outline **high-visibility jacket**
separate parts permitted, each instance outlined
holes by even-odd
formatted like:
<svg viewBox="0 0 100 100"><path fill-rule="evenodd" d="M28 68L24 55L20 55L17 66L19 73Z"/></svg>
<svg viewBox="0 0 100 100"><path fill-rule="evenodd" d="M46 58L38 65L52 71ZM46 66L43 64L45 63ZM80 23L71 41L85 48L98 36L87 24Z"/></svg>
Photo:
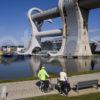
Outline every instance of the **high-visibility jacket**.
<svg viewBox="0 0 100 100"><path fill-rule="evenodd" d="M38 78L43 81L45 81L48 76L49 78L49 76L45 69L41 69L38 73Z"/></svg>

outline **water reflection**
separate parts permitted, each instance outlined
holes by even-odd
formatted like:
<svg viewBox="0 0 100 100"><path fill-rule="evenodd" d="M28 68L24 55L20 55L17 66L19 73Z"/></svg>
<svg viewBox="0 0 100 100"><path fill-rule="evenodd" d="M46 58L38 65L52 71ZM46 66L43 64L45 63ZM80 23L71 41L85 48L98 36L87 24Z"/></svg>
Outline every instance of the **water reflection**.
<svg viewBox="0 0 100 100"><path fill-rule="evenodd" d="M3 79L11 79L26 78L36 76L41 64L46 67L46 70L50 73L56 74L58 75L61 70L62 70L68 73L68 75L73 74L80 73L78 72L93 71L100 71L100 56L96 57L85 58L75 59L58 58L46 58L34 56L30 57L25 57L19 56L21 57L15 56L13 57L8 58L4 57L0 57L0 80Z"/></svg>
<svg viewBox="0 0 100 100"><path fill-rule="evenodd" d="M32 74L30 70L29 64L27 62L28 59L27 58L19 57L15 56L17 57L9 57L11 58L7 57L1 57L0 62L1 62L0 65L0 80L9 80L23 78L27 78L32 77Z"/></svg>
<svg viewBox="0 0 100 100"><path fill-rule="evenodd" d="M85 58L77 59L71 59L61 58L57 58L52 60L53 62L55 60L59 62L61 66L63 71L67 72L68 74L71 73L75 73L73 72L77 73L75 72L85 71L89 70L91 66L91 58L87 58L83 59Z"/></svg>
<svg viewBox="0 0 100 100"><path fill-rule="evenodd" d="M35 56L31 57L30 62L30 64L33 70L34 75L36 75L37 71L39 70L41 62L44 66L45 66L47 71L50 73L59 74L60 71L62 70L70 74L71 73L75 73L89 71L100 70L100 58L98 57L92 58L94 57L83 58L77 59L73 59L59 58L44 58L34 57Z"/></svg>
<svg viewBox="0 0 100 100"><path fill-rule="evenodd" d="M33 56L35 57L31 57L29 60L29 65L31 68L31 70L33 74L33 76L36 76L38 71L40 68L40 66L42 62L41 63L41 58L37 56Z"/></svg>

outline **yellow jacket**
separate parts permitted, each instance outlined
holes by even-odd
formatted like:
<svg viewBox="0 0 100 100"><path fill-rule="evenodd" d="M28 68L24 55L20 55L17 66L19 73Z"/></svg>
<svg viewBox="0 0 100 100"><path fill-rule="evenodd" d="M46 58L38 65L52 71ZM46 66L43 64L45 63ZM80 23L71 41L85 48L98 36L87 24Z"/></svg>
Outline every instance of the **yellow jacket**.
<svg viewBox="0 0 100 100"><path fill-rule="evenodd" d="M48 76L49 78L49 76L45 69L43 67L38 73L38 78L43 81L45 81Z"/></svg>

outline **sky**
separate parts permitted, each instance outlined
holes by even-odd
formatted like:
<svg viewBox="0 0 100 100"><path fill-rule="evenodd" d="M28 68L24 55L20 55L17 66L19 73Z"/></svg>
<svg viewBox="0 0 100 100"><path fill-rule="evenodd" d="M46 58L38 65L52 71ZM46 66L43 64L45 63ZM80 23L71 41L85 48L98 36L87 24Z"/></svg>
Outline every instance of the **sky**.
<svg viewBox="0 0 100 100"><path fill-rule="evenodd" d="M49 9L53 7L56 7L58 4L58 0L0 0L0 45L4 44L5 43L9 42L10 39L13 43L28 45L28 42L30 38L31 34L31 27L29 21L27 17L27 13L29 9L33 7L37 7L43 10L45 10ZM89 37L97 40L100 40L100 18L99 20L100 16L100 8L98 9L97 9L90 11L89 20ZM46 22L43 26L43 30L55 29L63 27L62 26L62 24L60 20L59 22L59 18L57 18L53 20L53 24L50 24Z"/></svg>

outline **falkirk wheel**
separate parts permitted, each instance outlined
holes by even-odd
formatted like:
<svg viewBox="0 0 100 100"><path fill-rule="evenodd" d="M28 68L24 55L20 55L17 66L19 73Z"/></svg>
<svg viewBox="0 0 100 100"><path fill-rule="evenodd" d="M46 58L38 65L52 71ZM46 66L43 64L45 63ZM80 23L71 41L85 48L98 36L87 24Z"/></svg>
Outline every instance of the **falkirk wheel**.
<svg viewBox="0 0 100 100"><path fill-rule="evenodd" d="M45 11L40 10L42 9L37 8L33 8L29 9L28 13L28 17L32 27L32 36L29 47L24 53L19 53L21 54L28 55L28 54L30 55L34 52L32 51L37 51L41 49L40 40L40 38L39 37L47 35L51 35L55 34L62 35L62 40L61 47L59 51L54 53L49 51L48 52L49 55L53 57L60 56L75 57L90 56L92 55L89 44L88 33L88 19L89 11L92 9L100 7L100 0L59 0L58 5L59 6ZM51 23L52 22L51 18L61 17L63 25L63 28L61 29L51 30L45 31L41 31L41 28L45 20ZM38 13L33 14L34 11Z"/></svg>

